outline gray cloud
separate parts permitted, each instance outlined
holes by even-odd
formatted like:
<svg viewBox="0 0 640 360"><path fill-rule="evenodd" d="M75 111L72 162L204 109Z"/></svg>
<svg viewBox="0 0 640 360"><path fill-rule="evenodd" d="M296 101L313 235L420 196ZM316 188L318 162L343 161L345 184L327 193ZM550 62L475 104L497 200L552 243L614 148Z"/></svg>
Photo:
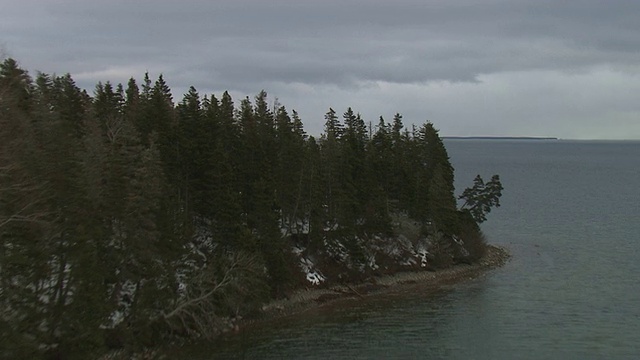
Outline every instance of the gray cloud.
<svg viewBox="0 0 640 360"><path fill-rule="evenodd" d="M312 108L323 102L296 96L302 89L325 96L327 101L342 102L334 94L356 99L382 84L396 84L395 91L412 90L432 93L433 84L450 97L440 103L457 103L460 96L448 92L465 84L484 90L482 94L472 92L465 101L469 103L502 99L499 86L486 83L492 74L555 74L564 78L565 74L588 74L584 87L615 86L614 72L637 76L640 69L640 28L637 24L640 2L620 0L603 2L599 0L569 1L488 0L480 2L468 0L430 1L408 0L389 1L375 0L276 1L246 0L224 1L134 1L25 0L18 3L3 1L0 17L0 39L9 53L30 69L60 73L71 72L80 85L90 88L98 81L124 81L131 76L140 78L145 70L155 75L162 73L178 95L191 84L204 91L232 90L239 94L252 94L263 88L283 99L288 98L299 101L289 107ZM548 94L524 94L510 99L516 107L527 108L530 102L572 99L573 88L562 86L563 92L550 99ZM504 120L485 120L485 127L518 133L517 123L505 116ZM610 79L603 83L595 69L610 68ZM402 111L399 99L386 105L389 112ZM556 109L574 126L577 122L560 107ZM473 121L452 107L450 113L459 116L461 121ZM362 100L362 107L378 108L378 104ZM529 76L532 88L541 80Z"/></svg>

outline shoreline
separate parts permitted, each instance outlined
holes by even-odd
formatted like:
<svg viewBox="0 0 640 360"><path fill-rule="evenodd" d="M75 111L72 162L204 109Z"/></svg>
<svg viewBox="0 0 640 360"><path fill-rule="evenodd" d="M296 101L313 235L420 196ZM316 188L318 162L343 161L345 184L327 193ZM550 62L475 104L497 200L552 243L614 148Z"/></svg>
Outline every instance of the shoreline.
<svg viewBox="0 0 640 360"><path fill-rule="evenodd" d="M507 263L511 256L505 248L494 245L487 245L487 252L479 261L473 264L457 264L450 268L433 271L410 271L376 277L367 282L357 284L337 285L327 288L315 289L311 288L298 290L286 299L281 299L272 301L262 307L262 311L257 318L241 319L230 324L228 335L240 332L250 327L292 316L298 316L307 311L318 310L336 305L346 304L350 301L403 291L406 287L417 286L434 291L444 286L460 283L478 277L493 269L501 267Z"/></svg>
<svg viewBox="0 0 640 360"><path fill-rule="evenodd" d="M360 301L387 294L399 294L415 288L419 288L428 295L448 285L457 284L482 276L491 270L504 266L512 256L504 247L488 244L486 254L477 262L473 264L458 264L450 268L433 271L409 271L372 278L373 281L357 284L337 285L326 288L315 289L311 288L298 290L286 299L274 300L264 305L258 317L233 319L227 323L227 328L214 341L228 341L253 328L266 326L291 317L302 316L309 311L330 311L336 307L348 307L353 305L353 301ZM156 358L165 359L167 355L162 355L160 348L150 348L134 355L133 358L146 359L152 359ZM129 358L124 351L114 351L100 358L106 360L125 359Z"/></svg>

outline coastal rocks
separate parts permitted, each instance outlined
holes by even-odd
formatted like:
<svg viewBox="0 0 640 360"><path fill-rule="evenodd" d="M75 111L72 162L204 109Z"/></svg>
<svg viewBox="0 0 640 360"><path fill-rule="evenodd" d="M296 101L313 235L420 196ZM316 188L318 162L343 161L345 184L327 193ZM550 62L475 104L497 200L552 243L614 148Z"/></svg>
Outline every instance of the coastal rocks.
<svg viewBox="0 0 640 360"><path fill-rule="evenodd" d="M463 281L479 276L491 269L502 266L509 260L510 256L507 250L498 246L488 245L484 257L474 264L459 264L446 269L434 271L421 270L400 272L390 275L372 277L365 283L345 285L338 285L328 288L311 288L298 291L293 294L287 299L282 299L271 302L262 307L262 320L295 314L315 307L322 306L342 300L370 296L389 292L400 291L402 286L424 286L430 288L436 288L440 286Z"/></svg>
<svg viewBox="0 0 640 360"><path fill-rule="evenodd" d="M484 257L480 259L479 263L483 266L491 268L500 267L506 264L511 256L507 250L501 247L489 245L486 253Z"/></svg>

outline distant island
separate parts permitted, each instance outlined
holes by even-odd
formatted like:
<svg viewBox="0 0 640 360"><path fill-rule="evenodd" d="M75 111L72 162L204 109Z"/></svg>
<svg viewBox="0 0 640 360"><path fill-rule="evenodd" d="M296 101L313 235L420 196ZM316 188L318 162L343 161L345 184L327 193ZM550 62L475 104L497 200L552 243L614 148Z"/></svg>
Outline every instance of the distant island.
<svg viewBox="0 0 640 360"><path fill-rule="evenodd" d="M539 137L517 136L443 136L442 139L447 140L453 139L470 140L560 140L556 137Z"/></svg>

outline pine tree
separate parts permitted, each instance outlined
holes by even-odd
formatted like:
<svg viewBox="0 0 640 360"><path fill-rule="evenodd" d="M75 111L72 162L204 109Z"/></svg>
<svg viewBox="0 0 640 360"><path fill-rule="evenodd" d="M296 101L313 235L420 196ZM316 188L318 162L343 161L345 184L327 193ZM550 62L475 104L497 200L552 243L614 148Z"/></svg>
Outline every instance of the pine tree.
<svg viewBox="0 0 640 360"><path fill-rule="evenodd" d="M11 58L6 58L0 66L0 88L4 106L17 110L28 111L31 103L32 80L27 71L20 68L15 60Z"/></svg>
<svg viewBox="0 0 640 360"><path fill-rule="evenodd" d="M394 177L398 175L392 172L395 166L392 150L392 144L389 130L389 126L381 116L376 131L368 145L367 154L367 163L373 182L371 189L371 200L373 204L367 207L367 212L370 219L367 223L376 224L373 228L376 232L388 233L391 229L390 216L392 212L397 211L392 203L397 201L392 192Z"/></svg>
<svg viewBox="0 0 640 360"><path fill-rule="evenodd" d="M303 187L305 202L305 209L304 213L308 223L308 247L311 253L315 253L322 247L322 243L325 233L325 227L327 220L325 189L325 180L322 173L324 167L322 163L323 159L320 146L314 137L311 135L305 144L304 158L308 168L305 174Z"/></svg>
<svg viewBox="0 0 640 360"><path fill-rule="evenodd" d="M389 131L389 127L382 116L381 116L377 125L375 134L374 134L367 150L369 162L378 185L381 186L388 194L391 188L390 180L392 176L391 171L392 171L393 161L391 150L391 139Z"/></svg>
<svg viewBox="0 0 640 360"><path fill-rule="evenodd" d="M0 66L0 264L0 306L13 311L0 313L0 356L6 358L24 358L38 355L37 347L43 336L33 331L40 318L37 314L40 310L37 299L44 290L27 286L46 277L47 267L47 254L38 248L37 244L41 241L49 227L50 215L47 205L48 195L47 188L38 171L38 166L29 161L37 157L37 140L30 123L29 109L31 105L29 97L31 80L26 71L20 69L15 61L7 59Z"/></svg>
<svg viewBox="0 0 640 360"><path fill-rule="evenodd" d="M433 221L443 230L453 234L456 230L456 200L454 194L454 176L453 169L444 145L432 123L427 122L417 131L417 150L419 154L419 165L417 191L414 209L419 219L423 221Z"/></svg>
<svg viewBox="0 0 640 360"><path fill-rule="evenodd" d="M204 175L206 163L210 154L203 153L209 132L205 128L203 119L204 115L199 94L194 87L190 87L188 92L177 107L177 123L174 131L175 163L177 174L175 174L176 184L182 202L188 217L206 211L206 206L203 195L202 182L206 182Z"/></svg>
<svg viewBox="0 0 640 360"><path fill-rule="evenodd" d="M13 341L6 348L15 355L24 356L23 350L32 351L31 355L45 349L53 354L75 353L84 354L101 345L100 325L110 311L103 300L106 290L104 279L105 271L98 249L101 225L93 210L84 179L81 158L84 149L79 137L85 132L86 94L80 91L69 76L52 78L43 74L38 77L37 88L28 106L21 109L3 106L8 111L16 110L5 120L10 121L1 130L18 131L12 135L22 134L21 140L7 140L6 162L2 165L8 172L2 176L12 190L23 198L17 203L12 196L2 200L2 216L16 206L22 206L6 220L0 230L3 239L2 264L2 289L16 289L7 297L0 295L3 306L15 309L11 319L2 318L3 330L16 334L6 336Z"/></svg>
<svg viewBox="0 0 640 360"><path fill-rule="evenodd" d="M215 226L213 230L217 240L227 248L232 249L241 249L247 246L246 225L244 218L241 200L242 186L239 182L240 176L239 169L241 161L240 156L239 128L234 117L235 111L233 101L228 92L224 92L216 111L209 111L210 116L215 116L209 120L215 121L217 133L214 151L210 160L212 176L211 180L215 187L212 199L214 213L213 217ZM211 104L214 104L212 96Z"/></svg>
<svg viewBox="0 0 640 360"><path fill-rule="evenodd" d="M275 171L275 179L277 195L276 200L281 212L281 226L286 235L295 234L299 232L299 226L304 220L302 208L304 202L302 189L304 178L304 131L300 128L296 129L293 121L289 115L285 107L281 106L277 111L276 117L277 133L276 131L278 149L276 159L277 165Z"/></svg>
<svg viewBox="0 0 640 360"><path fill-rule="evenodd" d="M360 116L355 114L351 108L348 108L343 117L345 128L341 149L340 180L343 191L340 207L340 225L351 229L355 232L356 225L360 222L367 199L369 188L367 181L368 175L365 165L366 133L366 126Z"/></svg>
<svg viewBox="0 0 640 360"><path fill-rule="evenodd" d="M162 75L160 75L156 81L148 94L146 79L143 88L143 111L145 115L144 124L140 131L144 140L146 134L154 132L157 134L157 141L163 163L165 167L165 173L172 182L178 181L171 175L176 174L179 166L176 162L176 135L174 131L175 116L174 105L171 92Z"/></svg>
<svg viewBox="0 0 640 360"><path fill-rule="evenodd" d="M465 189L459 199L465 200L460 210L468 211L476 222L479 223L486 221L486 215L490 212L493 207L500 207L499 199L502 195L503 188L498 175L493 175L490 181L485 184L485 183L481 176L477 175L474 180L474 185L470 188Z"/></svg>
<svg viewBox="0 0 640 360"><path fill-rule="evenodd" d="M334 110L330 108L325 115L325 130L320 142L320 146L322 157L321 162L322 166L320 173L323 178L324 200L323 202L326 207L326 212L325 221L329 228L333 228L338 220L342 193L340 178L341 174L341 147L340 143L343 133L343 128Z"/></svg>
<svg viewBox="0 0 640 360"><path fill-rule="evenodd" d="M81 138L85 133L85 120L91 101L89 96L78 88L74 81L68 73L66 75L53 78L53 89L54 103L55 110L59 119L70 126L76 138Z"/></svg>
<svg viewBox="0 0 640 360"><path fill-rule="evenodd" d="M411 185L414 179L410 174L413 174L416 169L414 165L415 156L412 152L413 143L402 122L402 115L396 113L389 129L389 135L390 147L389 154L391 166L388 176L388 180L389 186L387 190L390 199L401 209L407 210L411 208L414 196L414 189Z"/></svg>

